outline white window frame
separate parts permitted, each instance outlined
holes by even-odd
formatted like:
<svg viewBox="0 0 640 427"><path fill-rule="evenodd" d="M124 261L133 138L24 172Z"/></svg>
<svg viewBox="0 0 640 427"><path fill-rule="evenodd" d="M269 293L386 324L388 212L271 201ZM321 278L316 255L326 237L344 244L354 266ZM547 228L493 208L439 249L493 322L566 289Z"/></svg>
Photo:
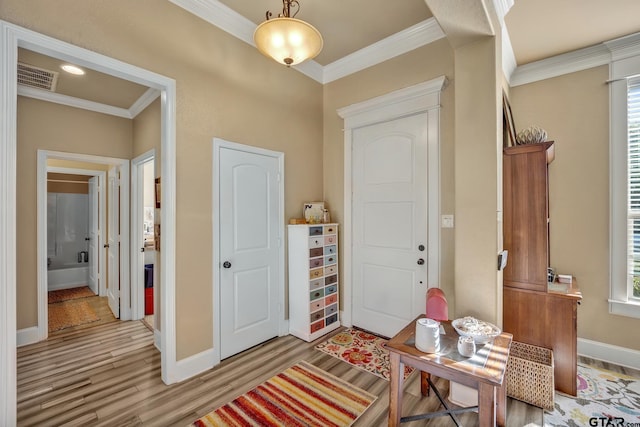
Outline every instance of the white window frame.
<svg viewBox="0 0 640 427"><path fill-rule="evenodd" d="M620 39L607 45L612 50L612 59L609 70L610 86L610 238L610 284L609 313L631 317L640 318L640 303L637 298L632 298L632 281L627 273L629 243L627 239L628 233L628 165L627 100L628 79L640 75L640 51L637 46L630 52L629 45L631 40L624 40Z"/></svg>

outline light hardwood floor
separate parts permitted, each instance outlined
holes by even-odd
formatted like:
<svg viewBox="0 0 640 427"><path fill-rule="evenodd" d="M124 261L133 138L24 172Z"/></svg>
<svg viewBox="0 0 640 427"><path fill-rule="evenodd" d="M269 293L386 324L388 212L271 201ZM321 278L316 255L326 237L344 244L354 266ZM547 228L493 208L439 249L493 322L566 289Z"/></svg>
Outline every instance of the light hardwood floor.
<svg viewBox="0 0 640 427"><path fill-rule="evenodd" d="M46 341L18 348L18 426L58 426L62 425L103 426L185 426L212 410L249 390L274 375L301 360L305 360L378 396L376 401L354 425L362 427L387 425L388 382L314 349L314 345L327 337L308 343L291 336L274 339L225 360L217 367L181 383L168 386L162 383L160 376L160 354L153 344L153 333L140 321L115 321L85 329L60 331ZM403 414L418 413L438 410L439 404L434 397L424 398L420 396L419 375L413 373L405 384L405 396L403 400ZM542 410L509 398L506 421L509 426L542 425ZM448 417L441 417L428 422L420 421L404 424L408 426L449 426L454 424ZM459 416L464 425L477 425L477 414L472 413ZM436 384L445 396L448 392L448 381L437 379Z"/></svg>

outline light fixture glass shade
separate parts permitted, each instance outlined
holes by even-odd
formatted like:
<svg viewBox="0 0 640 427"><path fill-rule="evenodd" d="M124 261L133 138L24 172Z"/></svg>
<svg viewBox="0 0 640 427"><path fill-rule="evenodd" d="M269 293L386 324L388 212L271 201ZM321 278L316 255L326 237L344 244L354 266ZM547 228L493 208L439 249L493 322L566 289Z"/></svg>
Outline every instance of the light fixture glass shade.
<svg viewBox="0 0 640 427"><path fill-rule="evenodd" d="M318 55L323 46L323 40L321 35L316 28L304 21L292 18L284 17L279 17L264 21L256 29L254 33L254 39L256 46L260 52L267 56L272 58L278 62L288 66L298 64L308 59L311 59Z"/></svg>

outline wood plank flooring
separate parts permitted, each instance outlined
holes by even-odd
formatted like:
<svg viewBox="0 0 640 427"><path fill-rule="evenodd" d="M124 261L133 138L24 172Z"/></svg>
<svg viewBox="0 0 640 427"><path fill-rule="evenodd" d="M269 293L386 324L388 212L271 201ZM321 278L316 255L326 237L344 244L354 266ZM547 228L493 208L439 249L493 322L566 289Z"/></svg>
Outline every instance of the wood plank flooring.
<svg viewBox="0 0 640 427"><path fill-rule="evenodd" d="M59 331L46 341L18 348L18 426L140 426L185 426L299 361L305 360L379 397L354 425L362 427L387 426L388 382L314 349L323 338L309 344L292 336L276 338L223 361L219 366L181 383L168 386L161 382L159 351L153 346L153 333L140 321L115 321L89 328ZM420 396L419 375L413 373L405 383L403 414L418 413L438 410L439 404L435 397L424 398ZM509 398L507 413L507 425L520 427L529 424L542 425L542 410ZM454 424L447 416L427 421L419 421L403 424L407 426L449 426ZM471 413L459 416L465 426L477 425L477 414ZM596 366L636 375L635 371L587 360ZM448 395L448 380L435 379L443 395Z"/></svg>
<svg viewBox="0 0 640 427"><path fill-rule="evenodd" d="M274 339L223 361L219 366L181 383L168 386L162 383L160 375L160 354L153 344L153 334L141 321L125 322L116 321L89 328L58 332L47 341L18 348L18 426L58 426L62 425L103 426L184 426L259 384L281 371L301 360L305 360L378 396L376 401L354 425L359 426L387 426L388 382L314 349L314 345L322 340L308 343L291 336ZM406 383L403 414L437 410L439 404L434 397L424 398L420 396L419 375L413 374ZM531 422L542 424L542 410L510 399L508 406L508 425L521 426ZM420 421L405 424L409 426L452 426L450 418L442 417L428 422ZM471 413L459 417L465 425L476 425L478 414ZM437 379L437 385L445 396L448 392L448 381Z"/></svg>

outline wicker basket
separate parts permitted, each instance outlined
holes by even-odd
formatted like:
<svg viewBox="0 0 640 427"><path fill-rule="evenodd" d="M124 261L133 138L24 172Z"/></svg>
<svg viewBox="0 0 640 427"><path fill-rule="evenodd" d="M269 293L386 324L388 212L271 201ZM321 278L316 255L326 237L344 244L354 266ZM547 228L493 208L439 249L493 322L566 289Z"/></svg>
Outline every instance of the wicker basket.
<svg viewBox="0 0 640 427"><path fill-rule="evenodd" d="M513 340L506 370L507 395L535 406L548 410L554 410L554 363L552 350L519 342Z"/></svg>

